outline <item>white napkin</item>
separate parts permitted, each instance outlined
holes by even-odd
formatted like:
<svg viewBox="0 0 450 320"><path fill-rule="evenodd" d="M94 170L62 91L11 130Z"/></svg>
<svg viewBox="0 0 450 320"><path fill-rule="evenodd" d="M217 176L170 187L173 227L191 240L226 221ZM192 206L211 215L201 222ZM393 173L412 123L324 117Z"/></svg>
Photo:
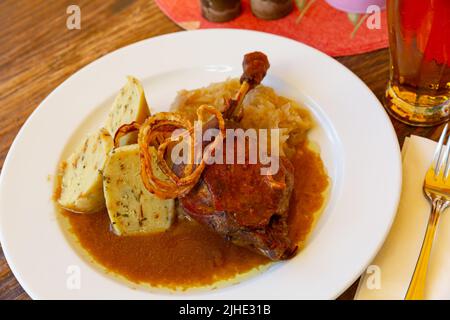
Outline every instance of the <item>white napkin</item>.
<svg viewBox="0 0 450 320"><path fill-rule="evenodd" d="M431 163L434 153L436 142L417 136L411 136L410 138L406 138L402 152L403 164L403 184L400 202L396 217L387 239L373 262L362 276L354 299L404 299L407 290L417 261L423 240L430 211L430 205L423 193L422 188L425 174ZM441 216L433 246L428 270L425 299L450 299L450 208Z"/></svg>

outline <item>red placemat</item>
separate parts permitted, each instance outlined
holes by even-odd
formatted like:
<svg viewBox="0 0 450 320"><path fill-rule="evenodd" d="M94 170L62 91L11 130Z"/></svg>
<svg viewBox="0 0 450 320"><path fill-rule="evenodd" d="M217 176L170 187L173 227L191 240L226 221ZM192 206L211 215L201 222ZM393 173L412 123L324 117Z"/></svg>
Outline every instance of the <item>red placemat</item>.
<svg viewBox="0 0 450 320"><path fill-rule="evenodd" d="M298 7L289 15L279 20L267 21L256 18L251 11L249 0L242 0L242 14L237 18L231 21L223 23L212 23L203 18L200 11L200 0L154 0L166 15L183 28L187 30L213 28L235 28L257 30L271 33L291 38L312 46L332 56L342 56L362 53L388 47L388 39L386 17L385 11L381 12L381 29L369 29L366 22L370 19L369 15L362 15L350 14L337 10L329 5L323 0L296 1Z"/></svg>

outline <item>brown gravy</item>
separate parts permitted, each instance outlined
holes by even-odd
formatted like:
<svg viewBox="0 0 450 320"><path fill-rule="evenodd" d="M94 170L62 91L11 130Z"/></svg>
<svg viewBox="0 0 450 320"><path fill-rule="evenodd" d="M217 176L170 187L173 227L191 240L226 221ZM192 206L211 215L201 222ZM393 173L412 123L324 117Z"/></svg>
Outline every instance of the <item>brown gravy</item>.
<svg viewBox="0 0 450 320"><path fill-rule="evenodd" d="M169 230L163 233L143 236L123 237L117 236L110 231L110 222L106 212L84 215L65 212L71 227L70 231L75 235L81 245L95 261L112 272L120 275L135 283L146 283L151 285L172 288L185 288L211 285L218 281L231 279L240 274L246 273L257 267L268 264L270 260L246 249L236 246L225 240L205 227L193 222L183 219L178 220ZM301 146L292 160L295 170L295 183L291 203L289 220L290 234L293 240L302 243L306 238L314 221L315 213L322 207L324 200L323 194L328 185L328 178L325 172L320 156L305 146Z"/></svg>

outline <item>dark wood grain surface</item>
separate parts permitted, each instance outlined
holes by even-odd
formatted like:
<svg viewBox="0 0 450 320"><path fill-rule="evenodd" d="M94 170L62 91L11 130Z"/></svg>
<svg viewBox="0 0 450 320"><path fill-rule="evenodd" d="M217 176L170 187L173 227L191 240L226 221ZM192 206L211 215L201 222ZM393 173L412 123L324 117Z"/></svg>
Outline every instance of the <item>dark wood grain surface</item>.
<svg viewBox="0 0 450 320"><path fill-rule="evenodd" d="M59 0L55 1L41 0L1 0L0 5L0 170L12 142L24 122L31 113L46 96L69 76L90 62L116 49L140 40L163 34L182 30L162 13L152 0ZM387 49L370 53L336 59L359 76L381 100L388 76L389 60ZM0 248L0 299L29 299L13 275ZM401 145L405 137L412 133L436 139L441 131L441 127L419 129L406 126L394 120L392 120ZM66 25L66 8L73 3L81 7L81 30L67 30ZM339 298L344 299L352 299L356 288L356 283Z"/></svg>

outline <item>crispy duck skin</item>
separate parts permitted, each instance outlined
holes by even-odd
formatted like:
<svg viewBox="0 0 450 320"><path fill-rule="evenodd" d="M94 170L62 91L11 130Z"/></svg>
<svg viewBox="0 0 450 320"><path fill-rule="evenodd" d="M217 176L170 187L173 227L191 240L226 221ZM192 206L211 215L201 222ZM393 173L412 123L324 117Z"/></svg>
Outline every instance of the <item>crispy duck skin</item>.
<svg viewBox="0 0 450 320"><path fill-rule="evenodd" d="M289 240L287 221L289 202L293 186L293 167L289 160L280 157L280 169L273 179L285 183L283 188L275 188L268 182L266 177L260 175L261 164L214 164L207 166L200 181L190 193L180 199L180 204L185 213L198 222L212 229L237 245L246 247L268 257L272 260L279 260L291 258L298 247Z"/></svg>

